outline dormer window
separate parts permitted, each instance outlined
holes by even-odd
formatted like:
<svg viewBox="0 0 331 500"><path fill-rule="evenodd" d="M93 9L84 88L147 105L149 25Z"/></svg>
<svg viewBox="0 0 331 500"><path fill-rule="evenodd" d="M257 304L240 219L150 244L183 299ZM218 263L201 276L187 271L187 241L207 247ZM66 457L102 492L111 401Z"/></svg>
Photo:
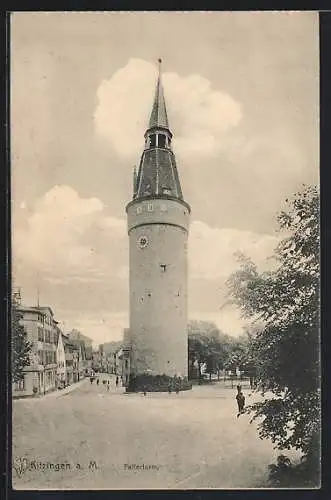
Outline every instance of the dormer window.
<svg viewBox="0 0 331 500"><path fill-rule="evenodd" d="M162 194L166 195L171 196L172 190L168 187L163 187L162 190Z"/></svg>

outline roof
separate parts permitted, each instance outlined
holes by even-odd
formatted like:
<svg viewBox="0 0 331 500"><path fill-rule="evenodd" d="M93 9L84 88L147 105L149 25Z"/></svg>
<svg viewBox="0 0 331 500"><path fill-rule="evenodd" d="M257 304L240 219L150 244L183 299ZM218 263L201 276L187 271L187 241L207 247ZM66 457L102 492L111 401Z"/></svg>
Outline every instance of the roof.
<svg viewBox="0 0 331 500"><path fill-rule="evenodd" d="M153 149L147 149L143 152L140 164L137 182L137 191L136 196L141 197L157 195L163 195L178 198L182 200L183 198L175 157L175 156L171 149L151 148Z"/></svg>
<svg viewBox="0 0 331 500"><path fill-rule="evenodd" d="M72 340L80 340L85 342L85 344L92 344L93 341L90 338L83 334L79 331L75 329L73 329L68 333L68 337Z"/></svg>
<svg viewBox="0 0 331 500"><path fill-rule="evenodd" d="M51 308L48 306L43 307L39 306L40 307L36 307L36 309L41 311L42 312L47 313L45 312L50 312L53 317L54 315L54 314Z"/></svg>
<svg viewBox="0 0 331 500"><path fill-rule="evenodd" d="M168 119L167 114L164 95L163 87L161 79L161 59L159 59L159 71L152 110L149 123L149 128L159 127L169 129Z"/></svg>
<svg viewBox="0 0 331 500"><path fill-rule="evenodd" d="M102 349L103 351L106 355L115 353L121 348L122 344L122 341L115 341L106 343L100 345L100 348L102 345Z"/></svg>
<svg viewBox="0 0 331 500"><path fill-rule="evenodd" d="M138 172L138 175L134 174L133 193L133 199L149 197L154 197L169 198L184 201L177 168L175 156L171 148L171 141L172 135L169 129L169 126L165 102L160 69L158 77L153 105L148 129L145 134L146 141L145 145L145 149L142 154ZM154 136L158 137L157 141Z"/></svg>
<svg viewBox="0 0 331 500"><path fill-rule="evenodd" d="M48 307L29 306L20 305L16 308L20 311L23 312L32 312L38 314L45 314L48 312L50 312L51 316L54 317L54 314L51 308L47 306Z"/></svg>
<svg viewBox="0 0 331 500"><path fill-rule="evenodd" d="M62 334L63 344L66 346L71 347L75 349L77 349L77 346L70 340L66 334Z"/></svg>

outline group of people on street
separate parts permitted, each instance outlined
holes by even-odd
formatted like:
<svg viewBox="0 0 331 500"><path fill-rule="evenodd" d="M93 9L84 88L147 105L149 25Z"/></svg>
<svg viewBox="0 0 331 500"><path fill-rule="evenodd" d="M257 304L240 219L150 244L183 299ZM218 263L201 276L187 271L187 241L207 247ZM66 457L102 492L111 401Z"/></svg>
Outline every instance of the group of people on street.
<svg viewBox="0 0 331 500"><path fill-rule="evenodd" d="M95 379L96 381L96 385L99 386L100 382L100 377L93 374L91 374L90 379L91 386L94 382ZM107 391L110 391L111 382L110 384L110 378L107 379L103 379L102 382L102 384L106 386ZM117 374L115 381L116 388L118 388L118 387L120 383L120 378Z"/></svg>
<svg viewBox="0 0 331 500"><path fill-rule="evenodd" d="M237 419L244 412L245 402L245 397L242 391L242 386L237 384L237 389L236 400L238 408ZM178 383L174 386L169 383L168 390L169 395L174 391L178 395L180 388ZM100 377L94 374L90 374L90 380L91 386L96 378L96 385L99 386L100 382ZM110 378L106 379L103 379L102 382L106 387L107 392L110 391ZM120 377L116 374L115 384L117 389L120 384ZM146 386L145 388L144 386L143 391L144 396L146 396L147 392Z"/></svg>

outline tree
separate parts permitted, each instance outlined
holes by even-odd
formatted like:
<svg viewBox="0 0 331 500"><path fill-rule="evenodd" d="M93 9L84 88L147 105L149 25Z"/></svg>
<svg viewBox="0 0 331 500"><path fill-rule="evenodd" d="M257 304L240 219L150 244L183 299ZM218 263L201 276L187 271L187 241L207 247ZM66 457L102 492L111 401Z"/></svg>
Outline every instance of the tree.
<svg viewBox="0 0 331 500"><path fill-rule="evenodd" d="M198 367L198 375L200 380L202 377L202 366L205 365L206 371L209 375L211 381L212 374L216 373L219 379L219 373L228 363L234 349L238 349L241 344L241 340L235 340L229 336L220 331L216 325L212 321L190 320L188 327L189 368L190 378L194 378L194 368L197 363Z"/></svg>
<svg viewBox="0 0 331 500"><path fill-rule="evenodd" d="M245 316L262 322L263 328L250 340L250 352L256 366L258 386L263 393L270 391L272 396L249 407L254 419L262 417L259 427L260 438L270 438L280 450L292 447L302 451L303 455L311 460L319 455L311 450L318 450L320 423L319 297L319 195L316 187L306 187L290 200L286 200L288 207L287 211L282 211L278 217L280 228L285 234L273 254L278 266L272 271L260 273L250 258L240 255L240 270L231 275L228 281L229 290L236 304L240 306Z"/></svg>
<svg viewBox="0 0 331 500"><path fill-rule="evenodd" d="M22 316L17 307L17 305L14 300L12 305L11 324L11 337L12 359L12 382L18 382L24 379L24 368L30 364L31 343L27 341L27 334L24 327L20 322Z"/></svg>

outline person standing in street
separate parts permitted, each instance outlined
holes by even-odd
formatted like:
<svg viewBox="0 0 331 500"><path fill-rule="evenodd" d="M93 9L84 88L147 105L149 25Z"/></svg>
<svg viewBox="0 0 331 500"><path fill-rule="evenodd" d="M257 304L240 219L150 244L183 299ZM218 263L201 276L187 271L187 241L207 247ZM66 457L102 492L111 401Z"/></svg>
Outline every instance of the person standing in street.
<svg viewBox="0 0 331 500"><path fill-rule="evenodd" d="M236 398L238 407L238 411L237 418L239 418L240 414L242 414L244 409L245 403L245 397L242 392L241 387L239 384L237 387L237 393Z"/></svg>
<svg viewBox="0 0 331 500"><path fill-rule="evenodd" d="M111 390L110 389L110 381L108 378L107 385L107 391Z"/></svg>
<svg viewBox="0 0 331 500"><path fill-rule="evenodd" d="M119 383L119 378L120 377L116 376L116 389L118 387Z"/></svg>

